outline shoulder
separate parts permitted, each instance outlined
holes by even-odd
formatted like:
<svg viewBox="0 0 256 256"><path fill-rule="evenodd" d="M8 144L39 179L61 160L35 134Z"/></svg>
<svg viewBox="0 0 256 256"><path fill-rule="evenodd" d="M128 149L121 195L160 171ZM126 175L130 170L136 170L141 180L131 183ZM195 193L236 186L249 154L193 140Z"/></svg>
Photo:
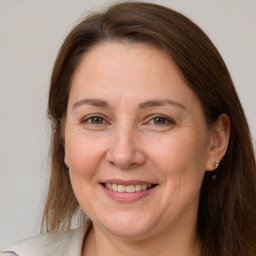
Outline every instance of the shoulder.
<svg viewBox="0 0 256 256"><path fill-rule="evenodd" d="M84 237L87 230L87 226L81 226L80 228L68 231L56 232L40 235L39 236L23 240L12 245L4 248L0 248L0 256L52 256L50 255L59 256L80 256Z"/></svg>

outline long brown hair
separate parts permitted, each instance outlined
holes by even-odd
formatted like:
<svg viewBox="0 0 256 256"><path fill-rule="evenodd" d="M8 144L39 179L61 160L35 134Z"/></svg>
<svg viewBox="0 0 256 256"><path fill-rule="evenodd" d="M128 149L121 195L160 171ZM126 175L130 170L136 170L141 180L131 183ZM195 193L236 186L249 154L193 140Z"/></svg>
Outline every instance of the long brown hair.
<svg viewBox="0 0 256 256"><path fill-rule="evenodd" d="M104 12L93 14L87 17L74 28L67 37L60 50L56 60L52 75L49 96L48 114L52 122L51 175L48 196L46 201L42 225L48 231L68 229L80 208L72 189L68 172L63 161L64 157L64 142L63 131L72 76L83 54L92 47L105 41L127 41L131 43L142 42L153 45L165 51L175 62L181 71L188 85L196 94L201 102L209 128L215 122L221 113L225 113L229 116L231 124L231 131L228 149L216 173L217 178L214 182L207 171L202 184L198 213L197 231L202 247L202 256L235 256L256 255L256 167L252 141L246 118L229 73L223 60L216 48L204 32L190 20L176 11L154 4L134 2L127 2L113 5Z"/></svg>

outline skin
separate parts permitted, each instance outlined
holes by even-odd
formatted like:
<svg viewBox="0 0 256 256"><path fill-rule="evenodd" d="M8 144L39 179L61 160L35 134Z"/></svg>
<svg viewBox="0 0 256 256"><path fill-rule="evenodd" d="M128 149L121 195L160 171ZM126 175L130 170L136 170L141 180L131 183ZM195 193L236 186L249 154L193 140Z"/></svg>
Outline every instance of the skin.
<svg viewBox="0 0 256 256"><path fill-rule="evenodd" d="M181 73L170 57L160 50L144 44L137 44L106 42L89 50L83 57L74 75L69 98L65 130L65 162L69 165L70 176L75 195L81 206L94 224L85 240L82 255L170 255L180 256L200 254L200 243L196 241L196 222L200 188L205 170L214 170L216 159L220 161L227 148L229 133L228 117L223 114L212 128L208 129L199 99L186 84ZM105 192L101 184L105 179L142 180L157 185L148 195L133 202L120 202L112 199ZM155 99L159 104L144 104ZM166 99L174 101L170 103L164 103Z"/></svg>

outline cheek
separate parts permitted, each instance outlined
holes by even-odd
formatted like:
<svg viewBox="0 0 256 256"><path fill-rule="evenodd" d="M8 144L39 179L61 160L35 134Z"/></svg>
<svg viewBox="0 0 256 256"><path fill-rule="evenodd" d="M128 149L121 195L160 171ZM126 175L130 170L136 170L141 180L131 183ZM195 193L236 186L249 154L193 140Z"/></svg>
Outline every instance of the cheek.
<svg viewBox="0 0 256 256"><path fill-rule="evenodd" d="M74 193L79 203L87 214L90 214L91 208L93 204L91 203L92 197L95 201L97 197L95 193L95 187L97 184L96 179L97 175L97 171L99 168L100 160L103 154L103 149L101 143L95 138L86 135L82 132L78 131L78 132L73 131L69 133L67 130L65 141L65 150L67 158L68 158L70 178Z"/></svg>
<svg viewBox="0 0 256 256"><path fill-rule="evenodd" d="M97 167L103 154L104 154L104 150L102 146L105 143L99 143L99 141L93 137L87 136L81 132L76 132L78 133L73 132L69 134L67 131L65 142L65 152L68 159L70 170L74 175L81 176L92 176L95 171Z"/></svg>
<svg viewBox="0 0 256 256"><path fill-rule="evenodd" d="M171 136L158 140L158 142L154 144L151 143L151 149L148 149L152 152L151 158L156 169L158 169L158 175L159 179L163 185L165 192L162 197L162 204L168 207L173 204L182 206L183 205L190 205L190 202L195 202L199 196L202 181L205 171L205 165L207 153L207 145L203 137L206 135L201 133L201 139L197 132L193 132L189 130L188 132L182 132L176 133Z"/></svg>
<svg viewBox="0 0 256 256"><path fill-rule="evenodd" d="M185 134L175 134L177 135L161 141L160 140L162 146L158 145L158 147L154 149L155 154L152 158L154 162L154 166L158 168L159 172L159 178L162 182L164 192L158 205L162 205L165 209L165 215L161 217L168 218L174 214L173 209L178 209L182 212L186 212L189 207L197 206L201 186L205 171L204 169L206 158L206 144L204 144L203 140L198 140L198 136L194 134L194 136L185 136Z"/></svg>
<svg viewBox="0 0 256 256"><path fill-rule="evenodd" d="M151 153L151 158L154 162L157 165L165 172L171 175L176 175L180 176L182 174L193 170L196 171L204 170L204 168L207 156L207 144L205 143L206 139L202 138L203 134L201 138L195 133L176 133L171 136L167 136L162 138L158 138L157 143L150 142L147 147Z"/></svg>

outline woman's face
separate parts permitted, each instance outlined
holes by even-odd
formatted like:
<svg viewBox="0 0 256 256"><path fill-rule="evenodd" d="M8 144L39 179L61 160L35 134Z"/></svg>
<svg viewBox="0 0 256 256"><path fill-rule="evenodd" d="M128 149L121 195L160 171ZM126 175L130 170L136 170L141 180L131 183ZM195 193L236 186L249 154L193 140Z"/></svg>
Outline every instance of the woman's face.
<svg viewBox="0 0 256 256"><path fill-rule="evenodd" d="M195 229L200 188L209 157L210 145L210 133L207 128L201 105L197 97L186 84L180 72L169 56L160 50L143 44L131 44L106 42L93 48L84 55L75 73L73 80L69 98L65 131L65 144L66 162L69 166L70 176L74 192L81 206L97 228L105 232L124 237L145 237L173 230L181 232L190 228Z"/></svg>

